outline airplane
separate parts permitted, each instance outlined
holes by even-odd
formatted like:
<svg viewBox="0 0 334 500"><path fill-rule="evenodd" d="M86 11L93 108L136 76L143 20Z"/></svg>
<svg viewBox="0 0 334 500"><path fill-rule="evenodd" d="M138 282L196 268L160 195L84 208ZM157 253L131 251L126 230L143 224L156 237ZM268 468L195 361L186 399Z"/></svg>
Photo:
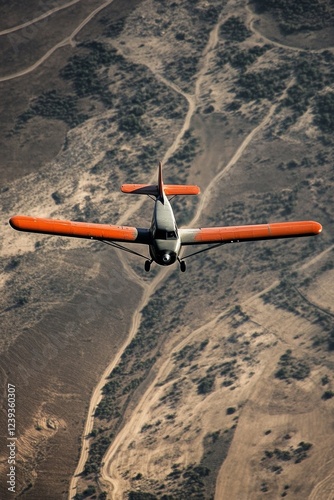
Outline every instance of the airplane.
<svg viewBox="0 0 334 500"><path fill-rule="evenodd" d="M197 185L181 185L163 184L162 165L159 161L158 180L157 185L143 184L123 184L120 189L124 193L146 195L155 200L154 211L150 228L142 228L41 218L19 215L13 216L9 221L12 228L20 231L83 238L99 241L144 258L145 262L145 271L150 272L152 261L161 266L170 266L178 262L182 273L186 271L185 259L213 248L229 243L260 240L268 240L281 238L302 237L317 235L322 231L322 225L314 221L306 221L284 222L250 225L201 228L178 228L168 196L187 195L197 195L201 192ZM150 258L120 244L119 243L127 243L146 244L149 248ZM209 244L209 246L181 258L180 253L184 246Z"/></svg>

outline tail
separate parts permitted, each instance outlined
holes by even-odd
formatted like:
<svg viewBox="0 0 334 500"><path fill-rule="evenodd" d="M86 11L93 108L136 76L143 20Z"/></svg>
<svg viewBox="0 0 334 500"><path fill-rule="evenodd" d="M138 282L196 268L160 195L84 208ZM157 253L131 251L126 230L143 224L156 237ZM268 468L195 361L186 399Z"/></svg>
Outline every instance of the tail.
<svg viewBox="0 0 334 500"><path fill-rule="evenodd" d="M159 197L162 198L163 198L164 194L164 189L162 173L162 164L160 160L159 164L158 181L158 187Z"/></svg>
<svg viewBox="0 0 334 500"><path fill-rule="evenodd" d="M162 168L162 164L163 163L159 162L158 179L158 185L140 184L123 184L121 187L121 191L125 193L140 194L155 196L163 199L164 194L168 196L171 195L196 195L200 193L200 188L195 185L172 185L163 183Z"/></svg>

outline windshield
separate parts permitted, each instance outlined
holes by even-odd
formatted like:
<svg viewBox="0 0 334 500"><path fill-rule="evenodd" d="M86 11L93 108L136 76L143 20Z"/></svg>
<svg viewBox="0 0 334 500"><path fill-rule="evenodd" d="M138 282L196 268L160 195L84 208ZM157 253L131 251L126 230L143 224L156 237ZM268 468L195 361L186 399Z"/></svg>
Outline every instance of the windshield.
<svg viewBox="0 0 334 500"><path fill-rule="evenodd" d="M157 239L169 240L173 239L177 239L177 236L176 231L169 231L161 229L156 229L154 236Z"/></svg>

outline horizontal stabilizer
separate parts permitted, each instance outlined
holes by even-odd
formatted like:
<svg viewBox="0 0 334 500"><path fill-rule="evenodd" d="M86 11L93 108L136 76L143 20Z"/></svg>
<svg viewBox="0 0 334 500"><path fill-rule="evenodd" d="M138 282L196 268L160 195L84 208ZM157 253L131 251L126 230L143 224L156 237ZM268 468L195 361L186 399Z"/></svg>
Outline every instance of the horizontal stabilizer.
<svg viewBox="0 0 334 500"><path fill-rule="evenodd" d="M157 196L159 195L159 190L158 185L138 184L122 184L121 189L122 193L139 194ZM200 193L200 188L195 185L172 185L164 184L163 187L166 195L196 195Z"/></svg>
<svg viewBox="0 0 334 500"><path fill-rule="evenodd" d="M148 195L157 196L158 194L158 186L156 185L142 184L123 184L121 187L121 191L124 193L137 194Z"/></svg>
<svg viewBox="0 0 334 500"><path fill-rule="evenodd" d="M200 192L200 188L196 185L170 185L166 184L168 185L164 185L164 191L166 195L198 195Z"/></svg>

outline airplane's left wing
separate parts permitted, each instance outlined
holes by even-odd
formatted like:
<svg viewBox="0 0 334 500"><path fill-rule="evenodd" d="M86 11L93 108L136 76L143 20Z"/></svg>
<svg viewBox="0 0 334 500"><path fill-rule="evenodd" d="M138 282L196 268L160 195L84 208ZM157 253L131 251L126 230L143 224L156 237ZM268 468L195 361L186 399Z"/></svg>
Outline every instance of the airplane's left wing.
<svg viewBox="0 0 334 500"><path fill-rule="evenodd" d="M179 233L182 245L231 243L236 242L261 240L296 237L318 235L322 230L322 226L318 222L312 221L297 221L295 222L285 222L265 224L237 226L216 227L210 228L186 229L179 229Z"/></svg>
<svg viewBox="0 0 334 500"><path fill-rule="evenodd" d="M10 219L10 225L15 229L21 231L81 238L112 241L124 242L143 243L148 244L150 239L150 233L148 229L143 229L139 228L104 224L89 223L41 218L20 215L16 215Z"/></svg>

